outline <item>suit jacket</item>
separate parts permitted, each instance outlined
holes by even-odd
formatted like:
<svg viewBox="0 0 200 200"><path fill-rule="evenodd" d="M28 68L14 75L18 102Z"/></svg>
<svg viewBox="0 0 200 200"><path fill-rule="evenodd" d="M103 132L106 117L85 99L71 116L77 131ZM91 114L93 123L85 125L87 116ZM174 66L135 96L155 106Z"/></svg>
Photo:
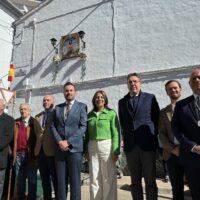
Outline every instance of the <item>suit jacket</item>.
<svg viewBox="0 0 200 200"><path fill-rule="evenodd" d="M27 128L27 132L28 148L28 158L27 163L32 165L36 165L37 164L35 154L34 156L34 151L36 143L36 132L39 132L40 128L40 126L37 120L36 120L32 117L30 117ZM14 131L14 146L13 155L14 161L16 160L17 146L17 141L19 130L21 119L22 118L19 118L15 120Z"/></svg>
<svg viewBox="0 0 200 200"><path fill-rule="evenodd" d="M76 152L83 152L83 138L86 131L87 117L87 111L86 105L80 102L76 101L75 101L71 108L71 109L68 115L67 119L65 119L64 114L66 103L63 103L56 106L54 111L53 122L51 126L53 133L54 138L57 144L60 140L67 140L70 144L70 149L69 151L73 153ZM56 151L56 155L61 153L62 154L64 153L57 146Z"/></svg>
<svg viewBox="0 0 200 200"><path fill-rule="evenodd" d="M194 103L194 96L192 95L178 102L177 102L172 120L172 125L173 131L177 139L179 140L180 144L180 156L184 154L189 156L193 154L191 150L196 144L200 145L200 128L197 123L200 119L200 117Z"/></svg>
<svg viewBox="0 0 200 200"><path fill-rule="evenodd" d="M135 111L134 113L130 102L130 94L128 93L125 97L120 100L119 101L119 116L121 128L121 132L123 137L124 143L124 151L126 152L130 152L136 144L142 149L145 151L149 151L156 150L158 147L157 134L158 130L159 108L157 101L154 95L152 94L147 93L143 92L140 92L137 106Z"/></svg>
<svg viewBox="0 0 200 200"><path fill-rule="evenodd" d="M46 125L43 129L42 124L44 113L44 111L35 116L35 119L39 122L40 126L40 131L39 129L36 133L37 142L36 140L35 153L36 157L39 153L42 146L45 155L48 156L54 156L55 152L55 142L53 138L53 133L51 129L51 126L53 118L53 112L49 112L48 116L48 120Z"/></svg>
<svg viewBox="0 0 200 200"><path fill-rule="evenodd" d="M172 131L171 125L172 117L173 111L172 113L172 108L171 104L165 107L166 108L161 109L160 113L159 122L159 129L158 134L159 132L159 138L163 146L163 158L164 160L168 160L171 154L172 149L176 147L177 145L174 144L174 135Z"/></svg>
<svg viewBox="0 0 200 200"><path fill-rule="evenodd" d="M3 169L7 167L7 159L9 147L9 145L13 138L14 120L12 117L4 113L1 115L0 116L0 169Z"/></svg>

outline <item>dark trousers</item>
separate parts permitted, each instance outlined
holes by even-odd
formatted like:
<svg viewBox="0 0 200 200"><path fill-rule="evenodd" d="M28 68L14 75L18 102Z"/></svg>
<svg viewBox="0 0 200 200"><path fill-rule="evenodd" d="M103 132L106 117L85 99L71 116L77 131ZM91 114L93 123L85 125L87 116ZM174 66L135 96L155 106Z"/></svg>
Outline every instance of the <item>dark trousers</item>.
<svg viewBox="0 0 200 200"><path fill-rule="evenodd" d="M51 200L52 198L52 192L51 181L52 181L54 189L55 195L55 199L57 200L57 179L55 167L55 160L53 156L46 156L44 153L43 149L42 147L38 157L38 164L41 178L42 182L43 194L43 199L46 200Z"/></svg>
<svg viewBox="0 0 200 200"><path fill-rule="evenodd" d="M131 176L131 188L132 198L135 200L143 200L142 178L142 174L144 177L146 193L146 199L149 200L157 200L158 192L157 186L156 183L156 151L143 151L140 147L136 146L135 146L131 152L126 152L126 155L127 161Z"/></svg>
<svg viewBox="0 0 200 200"><path fill-rule="evenodd" d="M176 155L171 154L170 158L167 161L167 166L170 180L172 188L173 200L184 200L184 168L180 161L179 157L175 156Z"/></svg>
<svg viewBox="0 0 200 200"><path fill-rule="evenodd" d="M55 157L56 168L58 184L57 193L58 191L58 200L66 200L68 191L68 180L70 184L70 200L81 200L81 173L82 157L82 153L78 152L76 153L72 153L68 151L66 152L61 152L57 155Z"/></svg>
<svg viewBox="0 0 200 200"><path fill-rule="evenodd" d="M17 152L16 162L15 164L15 168L17 184L17 195L19 200L36 200L37 186L37 170L36 166L27 164L27 154L25 153L21 153ZM28 195L27 199L25 196L26 188L26 180L28 180Z"/></svg>
<svg viewBox="0 0 200 200"><path fill-rule="evenodd" d="M10 186L10 200L13 200L14 198L15 181L15 168L11 165L12 159L11 157L8 157L8 165L6 169L5 179L4 184L3 193L2 200L7 200L8 191L9 185L10 183L11 188ZM9 183L9 179L12 179L10 180L11 182ZM11 168L12 166L12 170Z"/></svg>
<svg viewBox="0 0 200 200"><path fill-rule="evenodd" d="M3 192L3 188L5 176L6 169L0 169L0 199L1 199Z"/></svg>
<svg viewBox="0 0 200 200"><path fill-rule="evenodd" d="M181 155L183 156L186 177L188 180L190 190L192 198L192 200L200 200L200 181L199 183L200 177L200 155L194 153L190 153L190 154L185 155Z"/></svg>

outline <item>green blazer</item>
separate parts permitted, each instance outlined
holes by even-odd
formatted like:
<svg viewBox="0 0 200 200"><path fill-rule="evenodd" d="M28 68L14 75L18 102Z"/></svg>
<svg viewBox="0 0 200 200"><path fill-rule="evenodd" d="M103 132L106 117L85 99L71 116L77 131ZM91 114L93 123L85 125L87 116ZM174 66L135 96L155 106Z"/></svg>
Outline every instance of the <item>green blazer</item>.
<svg viewBox="0 0 200 200"><path fill-rule="evenodd" d="M98 115L93 111L91 111L88 115L87 125L86 138L86 151L87 149L87 145L90 139L91 140L102 140L111 139L112 141L112 152L115 154L119 154L120 152L120 138L119 123L117 115L115 111L104 108L102 112Z"/></svg>

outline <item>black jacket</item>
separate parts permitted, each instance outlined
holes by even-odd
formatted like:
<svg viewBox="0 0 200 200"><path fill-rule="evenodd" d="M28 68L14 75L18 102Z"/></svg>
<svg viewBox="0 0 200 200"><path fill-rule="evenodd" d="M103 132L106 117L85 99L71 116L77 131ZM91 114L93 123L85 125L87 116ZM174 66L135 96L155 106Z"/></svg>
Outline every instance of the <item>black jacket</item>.
<svg viewBox="0 0 200 200"><path fill-rule="evenodd" d="M13 138L14 126L14 119L10 116L4 113L1 115L0 116L0 169L5 169L7 166L7 159L9 147L9 145Z"/></svg>

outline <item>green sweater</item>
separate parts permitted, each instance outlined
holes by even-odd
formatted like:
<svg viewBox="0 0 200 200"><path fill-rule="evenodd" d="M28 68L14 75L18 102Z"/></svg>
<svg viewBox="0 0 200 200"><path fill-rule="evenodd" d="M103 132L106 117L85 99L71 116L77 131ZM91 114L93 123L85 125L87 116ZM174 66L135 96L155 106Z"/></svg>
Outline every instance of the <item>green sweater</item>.
<svg viewBox="0 0 200 200"><path fill-rule="evenodd" d="M102 140L111 139L112 143L112 152L115 154L119 154L120 152L120 144L119 123L118 118L116 113L115 112L115 111L104 108L102 112L98 115L93 111L92 111L88 114L88 118L86 136L86 151L87 149L87 148L89 140Z"/></svg>

